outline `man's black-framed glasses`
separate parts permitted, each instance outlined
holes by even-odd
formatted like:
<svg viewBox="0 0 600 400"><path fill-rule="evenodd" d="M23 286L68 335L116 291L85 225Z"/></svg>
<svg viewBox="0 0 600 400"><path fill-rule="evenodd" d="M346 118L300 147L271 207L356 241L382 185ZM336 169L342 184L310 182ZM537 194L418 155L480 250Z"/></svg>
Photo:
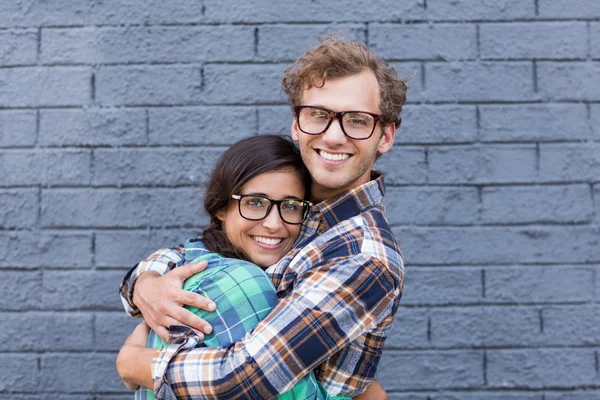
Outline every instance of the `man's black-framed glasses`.
<svg viewBox="0 0 600 400"><path fill-rule="evenodd" d="M298 127L302 132L312 135L316 135L324 133L330 126L334 119L338 119L342 130L345 135L352 139L359 140L365 140L371 137L375 129L376 123L382 119L380 115L363 111L351 111L337 112L320 107L303 105L294 107Z"/></svg>
<svg viewBox="0 0 600 400"><path fill-rule="evenodd" d="M241 195L232 194L232 198L238 200L238 209L241 217L248 220L257 221L266 218L275 203L281 218L285 223L292 224L301 224L305 220L312 205L309 201L291 198L278 200L273 200L266 196L253 194Z"/></svg>

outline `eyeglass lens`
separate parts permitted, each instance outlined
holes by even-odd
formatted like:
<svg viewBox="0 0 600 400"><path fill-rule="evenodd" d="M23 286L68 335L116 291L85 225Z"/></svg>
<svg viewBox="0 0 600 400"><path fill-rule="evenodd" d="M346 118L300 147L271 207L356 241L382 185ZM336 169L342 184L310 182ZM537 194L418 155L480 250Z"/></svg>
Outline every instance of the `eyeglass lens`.
<svg viewBox="0 0 600 400"><path fill-rule="evenodd" d="M279 214L283 221L289 223L299 223L303 221L308 207L306 203L299 200L291 199L285 199L277 202L273 200L260 196L245 196L240 199L240 205L239 209L242 217L253 220L260 220L266 217L270 211L273 203L276 203L278 208Z"/></svg>
<svg viewBox="0 0 600 400"><path fill-rule="evenodd" d="M305 107L300 110L298 117L298 122L300 129L304 132L311 134L319 134L324 132L333 117L331 113L324 109L309 107ZM361 139L368 138L374 130L375 120L372 115L360 112L345 113L342 117L342 127L345 133L352 138Z"/></svg>

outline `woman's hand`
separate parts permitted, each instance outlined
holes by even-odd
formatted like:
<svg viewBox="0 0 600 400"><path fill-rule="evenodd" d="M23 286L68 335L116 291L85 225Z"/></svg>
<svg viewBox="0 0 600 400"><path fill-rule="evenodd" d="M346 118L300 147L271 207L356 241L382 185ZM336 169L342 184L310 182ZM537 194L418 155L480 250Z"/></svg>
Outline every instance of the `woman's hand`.
<svg viewBox="0 0 600 400"><path fill-rule="evenodd" d="M127 388L131 390L136 390L140 386L135 378L136 372L139 366L136 363L138 359L138 353L141 349L146 350L146 346L150 327L143 320L134 330L130 336L126 340L118 355L116 362L117 370L119 375ZM147 369L151 369L149 365Z"/></svg>
<svg viewBox="0 0 600 400"><path fill-rule="evenodd" d="M356 400L387 400L387 394L381 385L377 381L372 381L364 392L358 396L353 398Z"/></svg>

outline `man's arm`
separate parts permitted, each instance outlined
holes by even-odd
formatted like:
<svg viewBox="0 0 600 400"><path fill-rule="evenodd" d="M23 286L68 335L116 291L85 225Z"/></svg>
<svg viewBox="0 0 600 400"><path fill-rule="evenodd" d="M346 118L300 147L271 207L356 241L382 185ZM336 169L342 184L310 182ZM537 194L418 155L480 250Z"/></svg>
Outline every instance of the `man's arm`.
<svg viewBox="0 0 600 400"><path fill-rule="evenodd" d="M303 376L328 358L353 342L353 346L360 346L360 341L354 341L360 336L372 330L388 331L380 326L395 311L400 283L378 260L364 255L356 255L345 258L338 258L311 268L298 277L293 291L280 300L270 314L256 328L253 332L230 348L194 348L199 338L190 330L182 330L167 349L163 350L160 358L154 360L153 373L158 396L175 396L179 398L270 398L287 390ZM381 349L367 349L361 353L357 347L356 359L361 364L356 370L369 375L358 380L348 379L356 385L343 388L343 394L352 396L360 394L374 377ZM383 341L378 341L377 345L383 348Z"/></svg>
<svg viewBox="0 0 600 400"><path fill-rule="evenodd" d="M208 311L215 311L215 306L213 302L197 294L182 289L183 281L206 268L207 262L184 264L185 259L182 247L176 249L163 249L159 250L130 270L123 279L120 289L121 298L126 311L133 316L143 315L146 322L163 340L168 341L168 326L173 325L184 325L205 333L210 333L213 328L204 320L182 306L187 305Z"/></svg>

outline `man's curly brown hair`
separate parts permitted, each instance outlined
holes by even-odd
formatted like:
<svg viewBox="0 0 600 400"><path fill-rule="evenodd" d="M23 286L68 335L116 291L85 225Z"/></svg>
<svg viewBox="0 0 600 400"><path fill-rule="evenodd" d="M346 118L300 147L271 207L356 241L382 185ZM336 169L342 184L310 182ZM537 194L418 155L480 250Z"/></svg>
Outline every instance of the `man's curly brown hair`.
<svg viewBox="0 0 600 400"><path fill-rule="evenodd" d="M285 70L282 86L293 112L295 106L301 105L303 92L313 87L322 87L328 79L338 79L360 73L367 69L373 72L379 84L380 97L379 112L381 116L382 127L394 123L399 128L401 120L400 115L403 105L406 100L406 83L398 77L396 71L385 61L379 58L366 46L360 42L347 40L339 36L330 36L321 41L320 45L306 52Z"/></svg>

